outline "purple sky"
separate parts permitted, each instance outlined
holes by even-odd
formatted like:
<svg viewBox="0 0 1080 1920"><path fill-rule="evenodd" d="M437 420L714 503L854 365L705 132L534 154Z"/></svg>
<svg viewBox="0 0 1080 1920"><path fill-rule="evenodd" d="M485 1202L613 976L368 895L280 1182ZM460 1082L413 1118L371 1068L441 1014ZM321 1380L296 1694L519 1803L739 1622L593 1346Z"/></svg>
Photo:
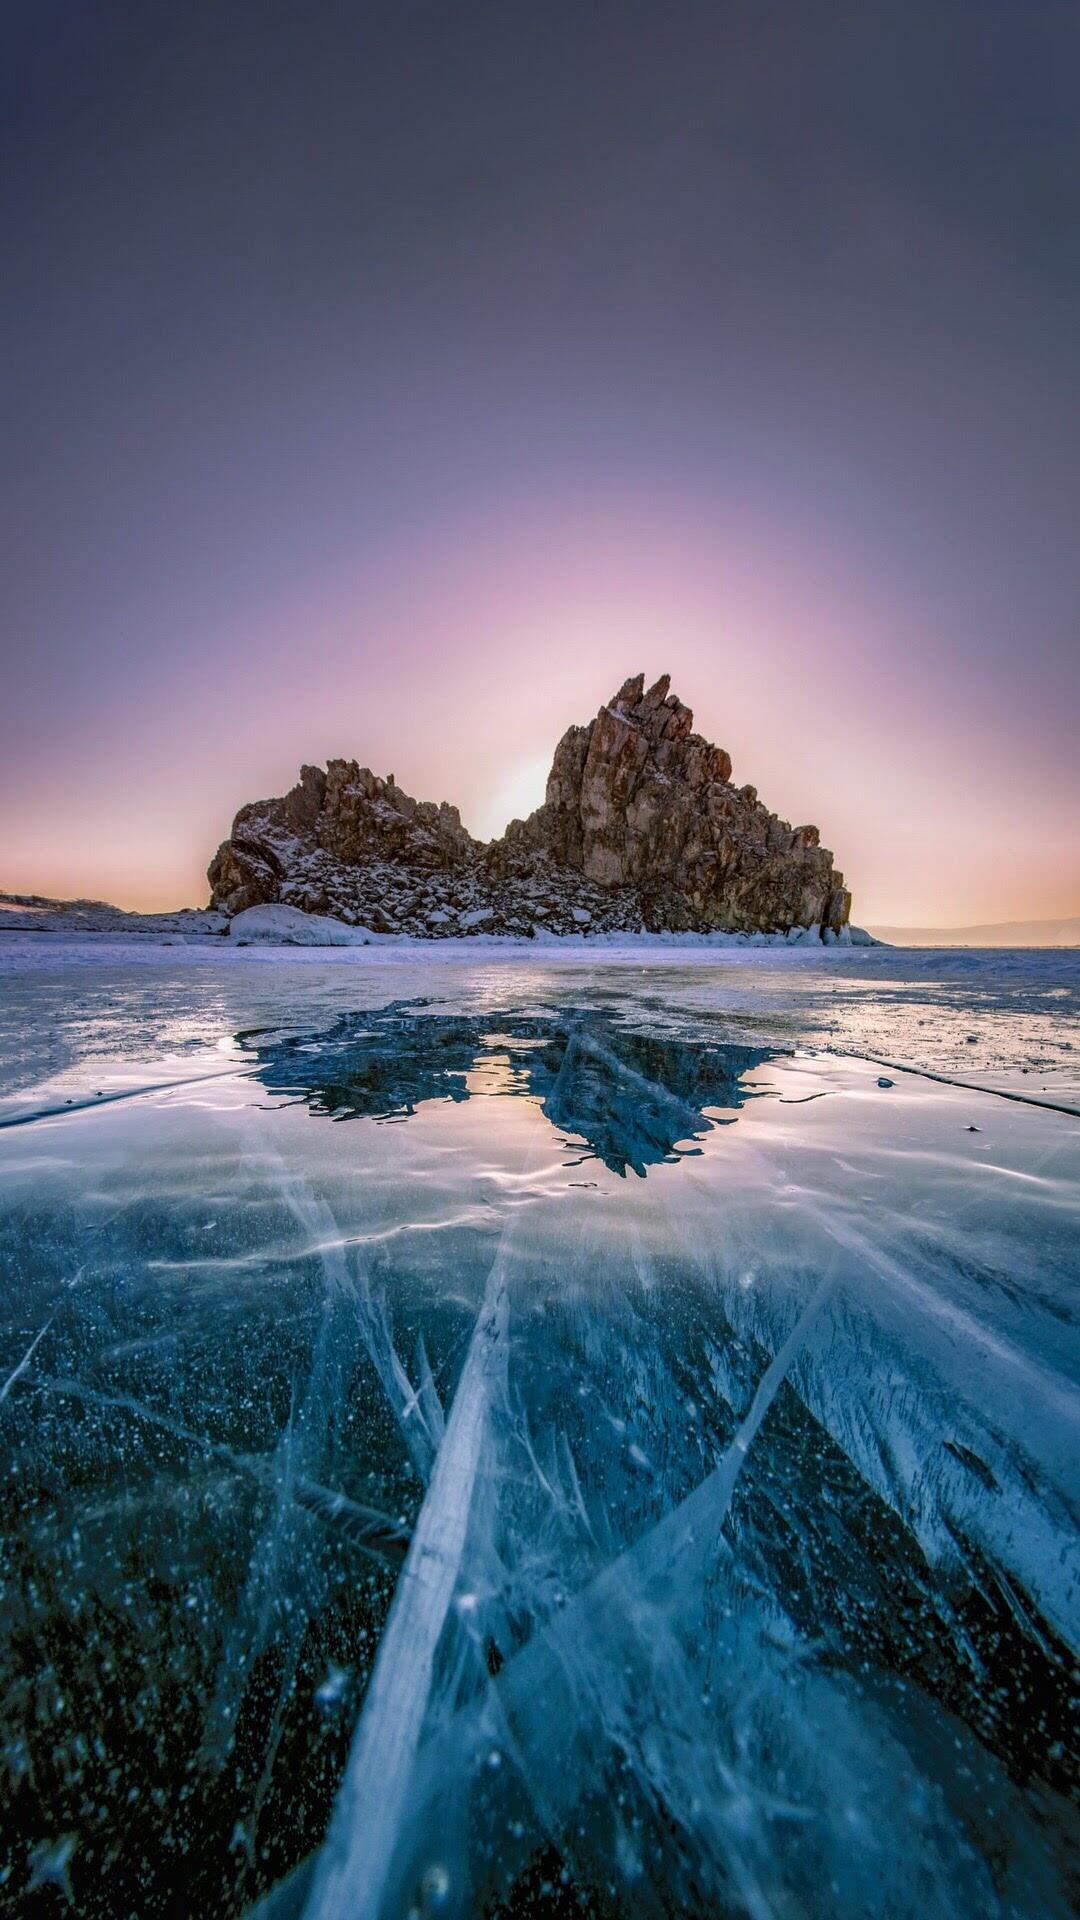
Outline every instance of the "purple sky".
<svg viewBox="0 0 1080 1920"><path fill-rule="evenodd" d="M0 886L155 906L205 899L204 867L241 801L285 789L302 761L355 755L424 797L456 799L471 829L488 834L538 800L554 740L634 671L663 672L770 805L820 826L853 888L858 920L944 924L1080 912L1080 363L1079 12L1075 5L702 3L231 4L30 0L7 10L0 82L4 511L0 524Z"/></svg>

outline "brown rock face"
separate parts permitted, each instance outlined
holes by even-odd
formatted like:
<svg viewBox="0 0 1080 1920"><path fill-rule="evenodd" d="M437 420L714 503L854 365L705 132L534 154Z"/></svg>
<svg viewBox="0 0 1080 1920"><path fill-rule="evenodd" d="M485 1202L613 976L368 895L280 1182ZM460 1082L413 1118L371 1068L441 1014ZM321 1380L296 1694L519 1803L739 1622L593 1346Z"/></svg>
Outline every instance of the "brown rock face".
<svg viewBox="0 0 1080 1920"><path fill-rule="evenodd" d="M354 761L331 760L325 769L303 766L299 783L283 798L250 803L235 818L230 838L222 844L207 870L213 898L225 912L236 913L256 904L280 901L311 911L332 911L352 871L356 876L367 868L396 867L419 877L465 864L479 847L462 825L457 809L444 803L418 802L395 785L392 774L383 779Z"/></svg>
<svg viewBox="0 0 1080 1920"><path fill-rule="evenodd" d="M512 824L506 839L531 845L603 886L635 889L647 927L768 931L815 924L837 930L849 919L850 899L828 851L820 847L817 827L792 828L759 803L754 787L732 788L730 755L693 732L693 715L672 692L666 674L646 691L642 675L628 680L588 727L570 727L556 749L544 806L525 822Z"/></svg>
<svg viewBox="0 0 1080 1920"><path fill-rule="evenodd" d="M792 827L766 810L751 786L732 787L730 755L693 732L693 715L673 694L666 674L647 690L642 674L630 679L587 727L570 727L556 748L544 805L525 822L513 822L502 839L483 847L464 830L456 807L418 801L354 761L333 760L323 769L306 767L289 795L243 807L209 869L213 905L229 914L273 900L391 931L446 935L466 931L678 930L769 932L816 924L837 932L848 919L850 899L815 826Z"/></svg>

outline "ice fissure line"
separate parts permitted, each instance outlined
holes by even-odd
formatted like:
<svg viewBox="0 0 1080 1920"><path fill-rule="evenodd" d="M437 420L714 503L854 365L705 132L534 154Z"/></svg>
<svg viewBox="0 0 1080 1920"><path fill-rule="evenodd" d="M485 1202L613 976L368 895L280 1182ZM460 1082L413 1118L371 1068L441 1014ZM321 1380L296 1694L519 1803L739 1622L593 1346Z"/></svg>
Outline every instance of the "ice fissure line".
<svg viewBox="0 0 1080 1920"><path fill-rule="evenodd" d="M376 1920L390 1889L433 1686L436 1652L447 1621L464 1557L476 1486L497 1398L506 1401L509 1360L509 1274L517 1215L509 1216L490 1269L461 1374L434 1461L430 1479L378 1651L324 1845L317 1859L303 1920ZM420 1395L438 1397L422 1362ZM554 1091L565 1069L569 1047L555 1077Z"/></svg>
<svg viewBox="0 0 1080 1920"><path fill-rule="evenodd" d="M815 1289L760 1378L749 1409L713 1469L681 1503L610 1560L508 1660L499 1675L437 1735L438 1746L426 1753L424 1777L428 1808L446 1769L486 1731L509 1755L517 1749L520 1722L530 1723L531 1703L557 1691L556 1676L577 1673L576 1650L597 1631L597 1625L623 1615L628 1593L643 1593L657 1578L670 1578L693 1557L706 1551L731 1552L722 1532L738 1479L760 1428L838 1279L830 1275ZM367 1905L308 1907L304 1920L376 1920L381 1911L378 1898ZM728 1855L749 1910L764 1920L770 1909L762 1905L729 1834ZM524 1757L519 1764L546 1829L556 1835L560 1822L553 1807L548 1807ZM414 1818L418 1831L424 1831L427 1814ZM572 1741L566 1738L568 1765Z"/></svg>
<svg viewBox="0 0 1080 1920"><path fill-rule="evenodd" d="M1080 1107L1042 1099L1020 1091L964 1081L926 1068L899 1063L883 1057L861 1053L852 1056L894 1071L928 1079L939 1084L990 1096L1080 1119Z"/></svg>
<svg viewBox="0 0 1080 1920"><path fill-rule="evenodd" d="M496 1256L444 1434L380 1647L326 1843L305 1912L308 1920L371 1920L380 1911L395 1853L432 1684L435 1651L446 1621L463 1556L474 1484L481 1459L493 1387L505 1372L507 1356L508 1292L504 1257Z"/></svg>
<svg viewBox="0 0 1080 1920"><path fill-rule="evenodd" d="M258 1070L253 1067L230 1067L209 1073L105 1093L97 1093L91 1096L66 1100L62 1104L39 1108L29 1112L0 1117L0 1130L30 1125L38 1121L102 1108L108 1105L160 1093L199 1085L225 1077L252 1077Z"/></svg>

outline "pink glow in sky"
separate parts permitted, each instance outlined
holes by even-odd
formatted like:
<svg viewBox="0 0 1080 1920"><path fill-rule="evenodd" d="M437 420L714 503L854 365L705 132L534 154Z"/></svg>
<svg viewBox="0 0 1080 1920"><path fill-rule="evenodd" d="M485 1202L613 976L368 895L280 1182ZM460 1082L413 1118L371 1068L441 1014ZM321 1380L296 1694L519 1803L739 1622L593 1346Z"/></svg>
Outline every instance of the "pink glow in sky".
<svg viewBox="0 0 1080 1920"><path fill-rule="evenodd" d="M732 752L735 774L792 821L814 820L843 866L861 920L928 925L1053 915L1079 897L1068 779L1048 780L1037 740L1016 739L1014 699L1025 697L1022 684L965 683L949 653L954 609L904 601L839 564L810 527L788 532L742 520L730 507L692 514L685 502L629 501L509 511L449 527L411 552L390 551L363 576L318 583L284 606L247 605L196 654L178 646L144 685L88 711L23 778L4 808L3 884L10 889L107 898L146 908L204 901L206 862L243 800L285 790L303 762L355 756L422 797L454 799L471 831L488 838L541 799L551 752L566 724L588 719L628 673L669 671L701 730Z"/></svg>
<svg viewBox="0 0 1080 1920"><path fill-rule="evenodd" d="M452 799L480 835L537 799L555 741L636 671L662 672L772 809L819 826L852 888L857 921L940 925L1061 916L1080 911L1080 540L1080 233L1069 188L1080 173L1080 12L1064 7L862 6L618 4L456 4L179 7L167 0L115 0L108 7L15 7L0 73L0 375L5 483L0 529L0 888L163 907L206 900L205 866L242 802L285 791L303 762L355 756L423 798Z"/></svg>

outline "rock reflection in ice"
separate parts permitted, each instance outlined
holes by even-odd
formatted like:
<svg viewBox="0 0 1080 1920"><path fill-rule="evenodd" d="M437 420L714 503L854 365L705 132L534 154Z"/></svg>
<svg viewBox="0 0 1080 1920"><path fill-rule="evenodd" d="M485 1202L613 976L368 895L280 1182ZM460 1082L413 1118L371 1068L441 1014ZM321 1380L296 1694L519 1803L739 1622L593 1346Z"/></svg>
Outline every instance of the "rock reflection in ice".
<svg viewBox="0 0 1080 1920"><path fill-rule="evenodd" d="M337 1120L361 1116L378 1119L407 1118L421 1102L441 1099L460 1102L470 1098L469 1076L499 1061L506 1065L493 1084L494 1091L534 1096L553 1125L584 1140L590 1153L615 1172L644 1175L648 1166L675 1158L677 1144L708 1131L722 1117L714 1110L739 1107L747 1096L744 1076L770 1056L767 1050L644 1034L620 1022L610 1008L526 1014L442 1015L401 1003L367 1016L343 1016L316 1041L305 1035L249 1036L265 1084L275 1092L302 1094L315 1112Z"/></svg>
<svg viewBox="0 0 1080 1920"><path fill-rule="evenodd" d="M451 1014L402 1003L309 1032L246 1033L239 1054L255 1075L190 1094L39 1121L3 1141L5 1327L4 1738L8 1802L0 1899L22 1913L368 1916L417 1914L1065 1915L1074 1846L1075 1457L1075 1126L1063 1117L1017 1110L963 1149L957 1094L877 1087L877 1072L648 1031L628 1006Z"/></svg>

